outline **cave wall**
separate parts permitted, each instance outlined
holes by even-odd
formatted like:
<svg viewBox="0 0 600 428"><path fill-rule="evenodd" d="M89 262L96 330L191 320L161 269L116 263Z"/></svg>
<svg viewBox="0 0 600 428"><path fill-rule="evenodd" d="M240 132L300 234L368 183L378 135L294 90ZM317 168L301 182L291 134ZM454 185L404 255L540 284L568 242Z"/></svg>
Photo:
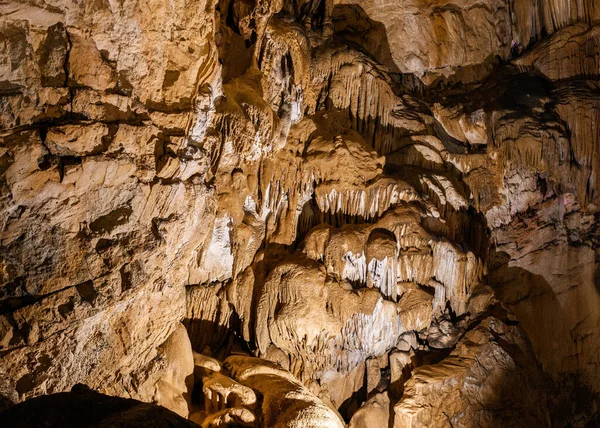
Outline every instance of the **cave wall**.
<svg viewBox="0 0 600 428"><path fill-rule="evenodd" d="M78 382L112 395L162 402L156 384L170 363L164 346L183 320L194 351L223 360L238 351L278 364L320 400L355 426L386 417L390 426L494 426L524 422L516 416L528 412L527 425L585 424L598 417L600 330L599 170L600 166L600 8L592 1L557 0L403 1L299 1L193 0L111 1L25 0L0 3L0 393L12 401L68 390ZM262 382L249 383L250 388L261 392Z"/></svg>
<svg viewBox="0 0 600 428"><path fill-rule="evenodd" d="M208 167L208 155L186 137L197 116L196 99L202 87L218 76L214 31L214 4L202 2L4 2L2 6L2 39L0 128L2 132L2 248L0 253L2 277L2 390L15 400L64 390L81 381L94 388L124 396L137 395L136 385L144 381L144 368L156 355L156 348L165 341L185 313L185 285L195 252L203 244L214 215L213 192L200 177Z"/></svg>

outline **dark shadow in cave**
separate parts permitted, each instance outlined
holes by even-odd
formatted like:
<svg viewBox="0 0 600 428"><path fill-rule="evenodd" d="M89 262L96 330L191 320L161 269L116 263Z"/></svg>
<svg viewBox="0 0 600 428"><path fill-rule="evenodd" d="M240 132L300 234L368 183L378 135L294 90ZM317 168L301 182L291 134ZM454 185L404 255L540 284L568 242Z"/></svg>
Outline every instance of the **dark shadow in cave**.
<svg viewBox="0 0 600 428"><path fill-rule="evenodd" d="M20 428L45 427L75 428L86 427L120 427L124 428L145 427L199 427L196 424L157 404L146 403L133 399L129 399L102 394L82 384L75 384L69 392L51 393L26 400L8 408L0 413L0 420L3 427Z"/></svg>
<svg viewBox="0 0 600 428"><path fill-rule="evenodd" d="M346 214L340 211L333 213L329 211L325 212L321 211L316 202L313 198L305 204L298 219L296 237L294 248L305 238L307 233L317 226L322 225L329 225L335 228L340 228L347 225L375 224L381 217L377 215L367 218L361 215L356 215Z"/></svg>
<svg viewBox="0 0 600 428"><path fill-rule="evenodd" d="M229 321L228 325L223 325L213 321L202 319L184 319L183 323L187 330L192 344L192 349L197 352L207 354L221 361L236 352L250 354L250 351L245 341L240 337L238 332L241 331L241 324L239 318L235 312L233 312ZM208 348L211 353L206 353Z"/></svg>
<svg viewBox="0 0 600 428"><path fill-rule="evenodd" d="M539 387L548 390L546 405L550 414L552 427L570 428L575 420L588 420L586 428L600 426L595 424L600 420L600 395L596 394L585 386L585 382L576 372L570 373L563 373L558 379L554 379L544 372L539 359L539 352L535 350L535 338L539 337L537 347L544 345L544 334L540 334L540 329L545 331L550 330L555 331L553 324L562 323L556 316L562 312L561 306L556 297L555 292L545 278L520 267L510 266L511 256L504 252L498 252L492 247L489 256L487 282L494 290L496 296L516 314L521 329L533 349L532 353L540 369L544 374L544 384Z"/></svg>
<svg viewBox="0 0 600 428"><path fill-rule="evenodd" d="M386 29L383 23L371 19L363 8L357 4L338 4L333 7L332 18L335 35L373 59L380 64L386 66L391 73L401 73L393 59L387 35Z"/></svg>
<svg viewBox="0 0 600 428"><path fill-rule="evenodd" d="M356 391L347 399L341 404L338 410L341 415L346 423L349 423L352 416L360 407L367 399L367 376L366 371L363 375L363 386L357 391Z"/></svg>

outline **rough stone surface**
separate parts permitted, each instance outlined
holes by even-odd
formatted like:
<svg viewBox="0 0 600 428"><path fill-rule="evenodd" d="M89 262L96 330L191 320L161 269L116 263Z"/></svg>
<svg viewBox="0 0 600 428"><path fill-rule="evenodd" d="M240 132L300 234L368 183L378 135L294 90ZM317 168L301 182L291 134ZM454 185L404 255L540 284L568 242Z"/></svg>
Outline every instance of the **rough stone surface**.
<svg viewBox="0 0 600 428"><path fill-rule="evenodd" d="M407 426L416 427L527 426L586 427L600 423L600 5L594 0L401 0L312 0L308 1L184 0L121 1L15 0L0 4L0 409L45 394L61 393L82 382L100 393L160 404L203 426Z"/></svg>
<svg viewBox="0 0 600 428"><path fill-rule="evenodd" d="M546 393L535 363L526 351L527 345L515 327L511 327L494 318L487 318L465 335L448 357L436 364L416 368L404 386L402 398L394 407L394 427L443 426L447 424L455 426L550 426L547 408L538 405L546 401Z"/></svg>

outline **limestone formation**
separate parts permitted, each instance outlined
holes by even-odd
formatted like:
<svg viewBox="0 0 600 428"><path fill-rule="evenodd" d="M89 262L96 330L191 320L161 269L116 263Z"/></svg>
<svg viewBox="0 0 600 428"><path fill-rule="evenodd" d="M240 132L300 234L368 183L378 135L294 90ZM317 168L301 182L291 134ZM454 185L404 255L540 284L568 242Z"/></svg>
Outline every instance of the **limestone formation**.
<svg viewBox="0 0 600 428"><path fill-rule="evenodd" d="M535 362L530 360L530 354L526 353L526 344L515 327L508 326L493 318L486 318L476 327L467 333L452 352L441 362L416 368L404 386L402 398L394 407L394 427L442 426L446 424L461 426L550 426L547 408L538 405L547 400Z"/></svg>
<svg viewBox="0 0 600 428"><path fill-rule="evenodd" d="M389 409L389 399L386 392L375 396L365 403L353 416L348 426L351 428L388 427L390 414Z"/></svg>
<svg viewBox="0 0 600 428"><path fill-rule="evenodd" d="M165 0L139 1L8 0L0 3L0 407L10 417L56 427L57 415L41 408L55 403L59 411L78 390L66 422L77 425L80 411L95 396L102 405L92 411L99 424L142 423L155 415L158 423L210 427L494 427L498 426L583 427L600 426L600 4L593 0L339 0Z"/></svg>

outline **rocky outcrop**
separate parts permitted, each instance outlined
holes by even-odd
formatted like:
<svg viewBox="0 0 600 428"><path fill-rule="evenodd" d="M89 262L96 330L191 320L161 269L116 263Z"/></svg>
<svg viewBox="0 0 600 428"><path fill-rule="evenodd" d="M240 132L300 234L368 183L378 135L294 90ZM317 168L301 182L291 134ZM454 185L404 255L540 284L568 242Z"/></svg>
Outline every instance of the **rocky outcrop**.
<svg viewBox="0 0 600 428"><path fill-rule="evenodd" d="M338 415L297 381L286 371L275 365L256 358L237 356L232 356L225 361L225 365L235 378L241 383L259 392L263 399L261 409L262 417L261 426L284 427L343 427L344 425Z"/></svg>
<svg viewBox="0 0 600 428"><path fill-rule="evenodd" d="M0 4L0 396L8 405L84 383L101 393L157 403L204 426L456 426L589 426L598 420L600 386L599 201L600 171L599 8L593 1L407 0L392 4L381 0L252 2L233 0L87 2L22 0Z"/></svg>
<svg viewBox="0 0 600 428"><path fill-rule="evenodd" d="M207 223L213 214L209 189L198 177L208 166L208 157L185 137L196 116L195 92L214 78L217 65L213 43L214 21L206 2L184 3L193 13L182 13L184 4L159 2L149 7L144 3L76 5L66 2L12 2L2 5L1 32L2 44L0 137L2 141L2 232L0 258L2 277L1 301L2 375L12 383L11 399L18 400L41 394L62 391L81 381L106 393L136 396L145 369L185 313L185 271L192 255L205 240ZM166 176L165 169L177 171Z"/></svg>
<svg viewBox="0 0 600 428"><path fill-rule="evenodd" d="M394 407L394 427L443 426L448 423L453 426L550 426L548 410L543 404L547 400L542 377L531 354L527 352L527 344L518 329L494 318L486 318L479 325L468 332L449 355L439 363L415 368L409 380L405 383L402 398Z"/></svg>

